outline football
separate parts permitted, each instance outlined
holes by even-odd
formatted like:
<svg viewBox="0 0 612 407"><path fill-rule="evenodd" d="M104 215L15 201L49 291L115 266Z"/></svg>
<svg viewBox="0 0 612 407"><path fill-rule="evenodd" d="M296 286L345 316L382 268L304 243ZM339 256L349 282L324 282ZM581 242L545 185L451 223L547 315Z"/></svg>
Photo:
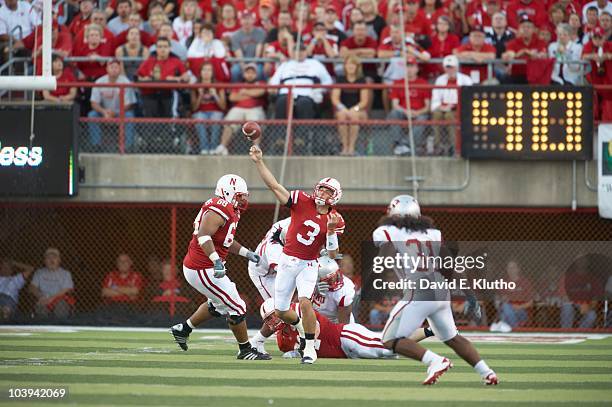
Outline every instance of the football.
<svg viewBox="0 0 612 407"><path fill-rule="evenodd" d="M257 139L261 136L262 132L260 125L257 122L251 121L244 123L242 127L242 132L246 138L250 140L251 141L253 141Z"/></svg>

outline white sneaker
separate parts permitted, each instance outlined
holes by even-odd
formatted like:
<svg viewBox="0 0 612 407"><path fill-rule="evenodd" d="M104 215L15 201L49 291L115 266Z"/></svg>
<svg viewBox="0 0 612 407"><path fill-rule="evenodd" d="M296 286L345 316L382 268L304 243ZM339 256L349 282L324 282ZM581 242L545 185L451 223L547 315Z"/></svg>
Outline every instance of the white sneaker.
<svg viewBox="0 0 612 407"><path fill-rule="evenodd" d="M220 144L213 150L212 154L217 155L227 156L228 154L229 153L227 148L221 144Z"/></svg>
<svg viewBox="0 0 612 407"><path fill-rule="evenodd" d="M498 326L499 328L499 332L506 333L508 333L512 331L512 327L507 323L504 321L500 321Z"/></svg>
<svg viewBox="0 0 612 407"><path fill-rule="evenodd" d="M209 155L210 153L210 151L206 149L202 149L201 151L200 149L200 155Z"/></svg>
<svg viewBox="0 0 612 407"><path fill-rule="evenodd" d="M500 322L495 322L490 325L490 332L501 332L500 329Z"/></svg>
<svg viewBox="0 0 612 407"><path fill-rule="evenodd" d="M313 364L315 363L317 359L317 355L316 351L312 345L308 346L308 344L303 351L303 356L301 360L301 364Z"/></svg>
<svg viewBox="0 0 612 407"><path fill-rule="evenodd" d="M293 350L291 351L286 352L281 356L285 359L289 359L298 358L300 357L300 352L297 350Z"/></svg>
<svg viewBox="0 0 612 407"><path fill-rule="evenodd" d="M442 375L451 368L454 366L449 359L445 358L441 358L436 361L430 364L427 370L428 375L422 384L425 385L431 385L435 384Z"/></svg>

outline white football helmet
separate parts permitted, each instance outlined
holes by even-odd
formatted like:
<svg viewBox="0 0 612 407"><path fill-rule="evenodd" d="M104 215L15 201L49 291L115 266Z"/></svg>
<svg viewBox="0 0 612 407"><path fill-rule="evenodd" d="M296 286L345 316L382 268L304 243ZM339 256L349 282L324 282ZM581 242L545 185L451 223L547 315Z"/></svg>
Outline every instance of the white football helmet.
<svg viewBox="0 0 612 407"><path fill-rule="evenodd" d="M338 180L334 178L324 178L317 183L314 188L314 200L317 205L336 205L342 197L342 191L341 186ZM328 188L332 192L332 196L326 199L322 198L320 195L320 188Z"/></svg>
<svg viewBox="0 0 612 407"><path fill-rule="evenodd" d="M240 176L233 174L226 174L219 179L216 186L215 195L231 203L234 207L243 211L248 207L248 189L246 181Z"/></svg>
<svg viewBox="0 0 612 407"><path fill-rule="evenodd" d="M398 195L392 199L387 209L387 214L390 216L406 216L414 218L419 218L421 215L420 206L416 199L409 195Z"/></svg>
<svg viewBox="0 0 612 407"><path fill-rule="evenodd" d="M335 291L343 286L344 282L342 273L340 271L338 263L334 260L327 256L322 257L318 258L318 273L319 281L327 283L330 291Z"/></svg>
<svg viewBox="0 0 612 407"><path fill-rule="evenodd" d="M272 298L268 298L261 304L260 309L260 315L264 323L265 324L274 331L276 331L279 329L283 322L280 318L276 316L275 312L274 299Z"/></svg>

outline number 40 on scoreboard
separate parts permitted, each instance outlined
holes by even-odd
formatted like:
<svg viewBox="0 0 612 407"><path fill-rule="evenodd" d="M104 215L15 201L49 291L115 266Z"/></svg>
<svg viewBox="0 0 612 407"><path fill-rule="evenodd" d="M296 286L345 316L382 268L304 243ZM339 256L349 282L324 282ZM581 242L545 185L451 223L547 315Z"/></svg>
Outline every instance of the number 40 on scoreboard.
<svg viewBox="0 0 612 407"><path fill-rule="evenodd" d="M587 160L592 158L593 120L592 87L539 87L517 86L471 86L461 88L461 122L462 156L466 158L535 159L564 160Z"/></svg>

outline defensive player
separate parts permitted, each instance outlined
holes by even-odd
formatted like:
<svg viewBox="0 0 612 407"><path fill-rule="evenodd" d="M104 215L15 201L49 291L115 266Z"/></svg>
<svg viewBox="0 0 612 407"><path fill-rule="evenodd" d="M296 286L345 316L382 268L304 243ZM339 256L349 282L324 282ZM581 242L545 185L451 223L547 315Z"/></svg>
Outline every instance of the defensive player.
<svg viewBox="0 0 612 407"><path fill-rule="evenodd" d="M274 296L277 315L284 321L295 326L298 331L304 349L301 362L305 364L313 364L317 358L314 342L316 319L311 300L317 280L317 259L321 248L325 247L333 259L336 255L339 247L338 236L344 230L344 221L334 208L342 196L341 184L334 178L325 178L316 184L312 195L298 190L290 192L276 180L263 161L263 154L259 146L251 146L250 154L263 181L274 194L280 203L291 209L291 220L277 273ZM290 309L291 300L296 287L304 323L294 310Z"/></svg>
<svg viewBox="0 0 612 407"><path fill-rule="evenodd" d="M320 358L333 358L370 359L395 357L395 354L383 345L380 333L373 332L362 325L357 323L341 324L334 323L320 313L315 311L317 322L315 347ZM291 356L298 345L298 335L294 327L283 322L274 313L273 299L265 301L260 308L260 314L266 325L277 333L277 344L280 350ZM290 307L299 314L300 310L298 304L294 303ZM424 338L420 332L415 337L417 341ZM431 330L427 336L432 336Z"/></svg>
<svg viewBox="0 0 612 407"><path fill-rule="evenodd" d="M264 301L273 297L277 270L285 241L285 237L290 223L290 218L286 218L277 222L269 229L264 238L259 244L255 251L260 257L260 261L257 263L249 262L248 268L249 276L262 297ZM264 323L261 328L250 341L261 353L267 353L265 350L265 340L274 333Z"/></svg>
<svg viewBox="0 0 612 407"><path fill-rule="evenodd" d="M237 175L227 174L218 179L214 197L206 201L195 218L193 235L183 262L183 272L188 283L208 298L207 303L201 304L197 311L187 320L172 327L171 332L175 341L184 352L188 349L187 342L189 335L196 326L214 317L225 317L239 345L238 359L255 360L270 360L270 356L257 351L249 341L245 319L246 313L246 305L239 295L235 285L226 275L225 260L229 252L246 257L250 262L259 263L259 256L241 245L234 239L241 213L248 207L248 191L246 181Z"/></svg>
<svg viewBox="0 0 612 407"><path fill-rule="evenodd" d="M486 385L498 385L498 379L495 373L480 356L472 344L464 337L458 334L452 313L448 291L414 289L406 293L407 297L397 303L393 309L383 331L382 339L385 347L396 353L421 361L428 366L426 379L422 382L425 386L433 384L453 365L448 359L424 348L408 336L427 319L435 335L451 348L480 374ZM439 256L442 239L441 232L433 227L433 223L431 219L421 215L420 206L414 198L408 195L401 195L394 198L388 206L387 215L381 220L380 225L373 233L373 240L381 249L381 254L390 249L392 253L406 253L412 256ZM413 270L406 268L395 271L401 274L399 278L426 278L441 282L443 278L437 270L429 265L423 265L422 269Z"/></svg>
<svg viewBox="0 0 612 407"><path fill-rule="evenodd" d="M312 299L313 308L334 323L339 323L346 324L355 321L352 312L353 302L355 295L355 288L354 284L350 279L343 275L336 261L327 256L323 256L318 258L318 271L319 281L315 292Z"/></svg>

